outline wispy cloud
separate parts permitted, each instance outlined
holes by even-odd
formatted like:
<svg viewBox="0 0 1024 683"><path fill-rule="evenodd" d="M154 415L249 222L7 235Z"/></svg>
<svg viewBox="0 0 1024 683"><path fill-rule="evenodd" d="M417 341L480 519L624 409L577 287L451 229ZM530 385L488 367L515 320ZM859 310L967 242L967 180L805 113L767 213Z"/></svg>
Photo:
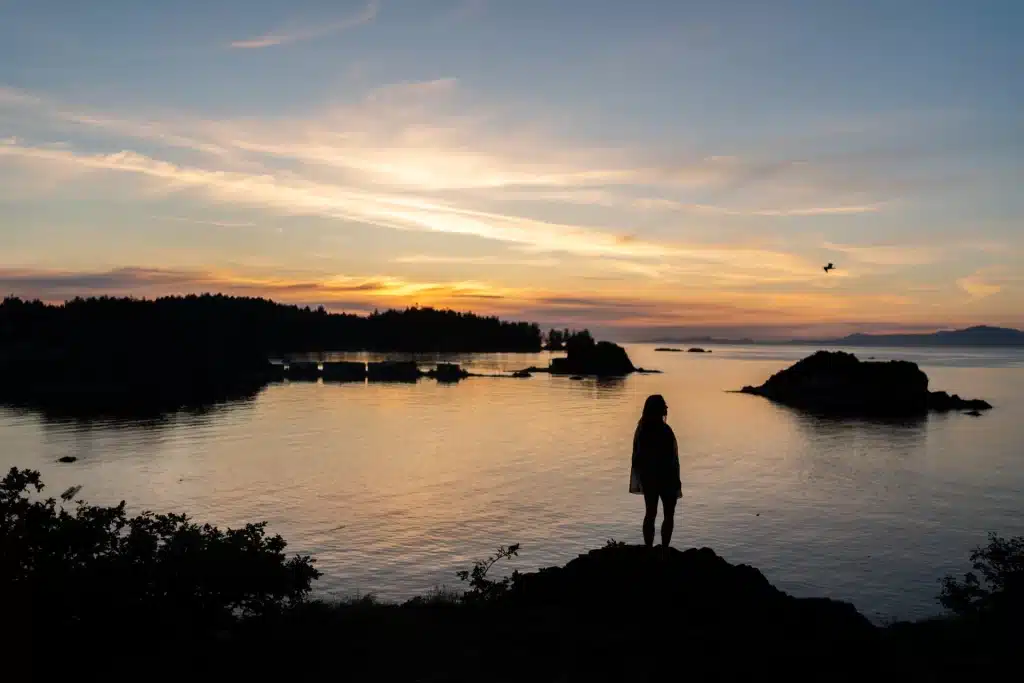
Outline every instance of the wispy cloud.
<svg viewBox="0 0 1024 683"><path fill-rule="evenodd" d="M400 306L418 303L425 305L451 305L454 301L474 298L499 299L515 294L512 290L474 281L418 282L392 276L324 276L313 278L259 275L229 271L185 270L139 267L126 267L103 271L75 271L44 269L0 269L0 289L6 293L53 302L60 302L77 296L108 295L160 296L175 294L212 292L270 297L283 302L334 304L336 308L371 308L376 305Z"/></svg>
<svg viewBox="0 0 1024 683"><path fill-rule="evenodd" d="M42 103L41 98L17 89L8 87L0 86L0 106L15 106L38 105Z"/></svg>
<svg viewBox="0 0 1024 683"><path fill-rule="evenodd" d="M110 154L80 154L66 149L22 146L17 144L0 144L0 157L16 157L92 170L133 174L161 182L169 189L202 191L215 200L240 205L270 208L287 215L310 215L351 220L389 228L467 235L522 245L538 251L566 252L592 256L609 255L643 258L658 258L682 252L674 247L638 240L622 243L614 235L590 228L468 209L427 198L354 189L308 179L286 172L256 174L209 170L157 160L128 150Z"/></svg>
<svg viewBox="0 0 1024 683"><path fill-rule="evenodd" d="M446 255L412 254L391 259L393 263L404 264L482 265L495 266L555 267L561 264L560 260L552 258L538 259L517 259L483 256L456 256Z"/></svg>
<svg viewBox="0 0 1024 683"><path fill-rule="evenodd" d="M156 220L188 223L198 225L205 225L217 227L232 228L246 228L255 227L257 223L249 222L238 222L198 219L186 217L165 215L155 215L150 218Z"/></svg>
<svg viewBox="0 0 1024 683"><path fill-rule="evenodd" d="M823 245L826 250L837 252L863 263L888 266L911 266L932 264L937 262L949 255L949 249L943 246L927 245L852 245L827 242Z"/></svg>
<svg viewBox="0 0 1024 683"><path fill-rule="evenodd" d="M321 38L355 28L371 22L376 18L379 10L379 0L371 0L364 9L357 14L341 20L318 25L296 26L285 27L257 37L231 42L229 47L239 49L258 49Z"/></svg>
<svg viewBox="0 0 1024 683"><path fill-rule="evenodd" d="M800 216L850 215L879 212L882 208L882 203L872 204L819 207L755 208L735 208L703 204L685 203L663 198L642 198L632 201L635 207L645 209L687 211L697 214L733 216L789 217Z"/></svg>
<svg viewBox="0 0 1024 683"><path fill-rule="evenodd" d="M1011 287L1024 283L1024 276L1018 272L1012 271L1001 264L980 269L973 273L956 280L956 285L965 292L973 299L982 299L998 294Z"/></svg>
<svg viewBox="0 0 1024 683"><path fill-rule="evenodd" d="M604 271L665 286L675 281L692 290L745 290L761 286L826 288L853 274L845 272L823 283L815 244L801 251L746 244L704 232L700 240L700 218L721 215L785 217L872 213L883 207L875 202L828 204L829 188L820 188L823 201L814 201L814 186L800 195L801 204L752 209L678 200L679 194L729 188L750 177L769 177L795 169L812 181L814 174L801 164L750 162L736 156L701 156L660 165L627 150L569 146L556 137L464 102L457 79L440 78L378 87L356 102L331 106L304 117L268 120L256 118L211 121L182 115L137 118L82 110L18 92L11 105L45 121L74 123L77 144L57 146L12 136L0 143L0 159L48 166L51 178L58 169L71 178L118 176L135 178L145 190L162 194L189 192L224 208L256 208L282 215L335 219L339 233L353 222L389 230L409 230L497 241L523 253L522 259L501 259L505 264L530 267L571 255L593 276L595 259ZM684 216L651 216L650 208L676 209ZM229 221L209 220L201 216L176 218L226 227ZM656 231L633 227L653 220L664 221ZM892 255L858 252L857 257L896 260ZM602 212L567 211L566 207L602 207ZM458 257L443 256L451 266L459 265ZM118 147L110 148L110 135L115 135ZM649 199L634 198L641 189Z"/></svg>
<svg viewBox="0 0 1024 683"><path fill-rule="evenodd" d="M147 267L127 267L109 270L84 271L0 268L0 292L57 303L77 296L124 295L154 297L175 294L218 292L232 295L269 297L282 302L303 305L323 305L333 310L366 311L381 307L402 307L417 304L463 309L469 305L476 312L545 321L559 321L618 327L670 326L799 324L807 320L809 311L820 324L848 321L873 310L885 309L893 321L907 320L907 312L917 310L910 301L897 297L869 296L839 300L821 294L711 293L646 294L630 287L617 292L572 293L535 287L519 288L472 280L423 281L392 275L272 274L239 270L171 269Z"/></svg>

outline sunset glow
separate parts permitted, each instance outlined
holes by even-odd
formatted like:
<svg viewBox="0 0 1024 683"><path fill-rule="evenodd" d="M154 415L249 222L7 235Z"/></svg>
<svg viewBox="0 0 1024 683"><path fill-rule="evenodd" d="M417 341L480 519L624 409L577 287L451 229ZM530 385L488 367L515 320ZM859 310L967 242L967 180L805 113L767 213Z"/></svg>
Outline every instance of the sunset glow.
<svg viewBox="0 0 1024 683"><path fill-rule="evenodd" d="M642 338L652 330L772 337L812 333L936 328L981 324L1024 326L1024 202L1020 194L1024 142L1019 115L1021 47L994 15L952 2L922 13L911 3L840 3L826 7L782 3L773 11L730 3L595 3L585 27L576 3L422 2L224 3L214 13L201 7L117 2L55 11L44 2L0 6L0 291L54 301L77 295L137 295L219 291L351 311L412 305L444 306L555 325L590 326L622 338Z"/></svg>

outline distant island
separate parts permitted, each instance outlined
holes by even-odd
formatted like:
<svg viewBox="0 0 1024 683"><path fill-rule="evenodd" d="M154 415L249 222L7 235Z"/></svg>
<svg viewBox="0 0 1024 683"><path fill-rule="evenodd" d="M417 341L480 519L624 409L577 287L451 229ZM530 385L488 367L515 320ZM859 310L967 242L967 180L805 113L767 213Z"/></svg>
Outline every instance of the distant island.
<svg viewBox="0 0 1024 683"><path fill-rule="evenodd" d="M930 411L979 411L993 408L986 401L978 399L963 399L959 395L929 390L929 378L915 363L904 361L873 362L859 360L855 355L839 351L820 351L773 375L763 385L742 387L741 392L761 396L782 404L816 413L830 415L876 417L906 417L926 414Z"/></svg>
<svg viewBox="0 0 1024 683"><path fill-rule="evenodd" d="M749 338L721 338L706 336L695 336L693 337L663 337L644 339L640 343L672 345L750 345L762 343L772 343L770 342L762 342ZM666 346L662 346L654 350L659 351L682 351L682 349Z"/></svg>
<svg viewBox="0 0 1024 683"><path fill-rule="evenodd" d="M799 343L853 346L949 346L972 347L1024 347L1024 331L1015 329L987 326L977 326L959 330L941 331L928 334L863 334L859 333L836 339L815 341L811 340Z"/></svg>
<svg viewBox="0 0 1024 683"><path fill-rule="evenodd" d="M756 340L747 337L738 339L705 337L662 338L648 339L643 343L669 344L760 345L850 346L895 347L1024 347L1024 331L1011 328L996 327L983 325L956 330L947 330L930 333L908 334L872 334L858 333L836 338L797 338L785 340Z"/></svg>
<svg viewBox="0 0 1024 683"><path fill-rule="evenodd" d="M498 318L431 308L413 308L361 315L328 313L325 309L281 304L266 299L204 294L154 299L108 298L74 299L58 306L11 297L0 302L0 402L72 413L161 412L207 405L223 400L253 396L269 382L281 377L281 367L268 360L296 354L338 351L423 352L539 352L543 336L537 324L503 321Z"/></svg>

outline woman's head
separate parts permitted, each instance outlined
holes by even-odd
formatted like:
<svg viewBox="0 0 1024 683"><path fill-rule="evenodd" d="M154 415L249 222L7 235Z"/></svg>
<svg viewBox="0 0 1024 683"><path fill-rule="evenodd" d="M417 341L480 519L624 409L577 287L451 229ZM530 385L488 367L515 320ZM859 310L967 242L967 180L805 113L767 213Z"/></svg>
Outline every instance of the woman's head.
<svg viewBox="0 0 1024 683"><path fill-rule="evenodd" d="M649 396L646 400L644 405L641 419L645 421L664 419L667 415L668 407L662 395L656 394Z"/></svg>

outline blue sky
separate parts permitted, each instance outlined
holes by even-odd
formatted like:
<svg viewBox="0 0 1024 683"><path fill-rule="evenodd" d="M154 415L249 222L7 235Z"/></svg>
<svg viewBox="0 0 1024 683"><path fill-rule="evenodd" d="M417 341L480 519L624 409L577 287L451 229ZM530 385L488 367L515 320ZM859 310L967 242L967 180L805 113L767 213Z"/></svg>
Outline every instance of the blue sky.
<svg viewBox="0 0 1024 683"><path fill-rule="evenodd" d="M781 336L811 332L933 328L986 323L1024 326L1024 199L1018 189L1024 174L1024 50L1016 34L1024 7L1011 1L784 2L392 0L178 2L0 0L0 290L56 301L77 294L158 294L192 291L240 292L352 311L427 303L640 336L650 329Z"/></svg>

